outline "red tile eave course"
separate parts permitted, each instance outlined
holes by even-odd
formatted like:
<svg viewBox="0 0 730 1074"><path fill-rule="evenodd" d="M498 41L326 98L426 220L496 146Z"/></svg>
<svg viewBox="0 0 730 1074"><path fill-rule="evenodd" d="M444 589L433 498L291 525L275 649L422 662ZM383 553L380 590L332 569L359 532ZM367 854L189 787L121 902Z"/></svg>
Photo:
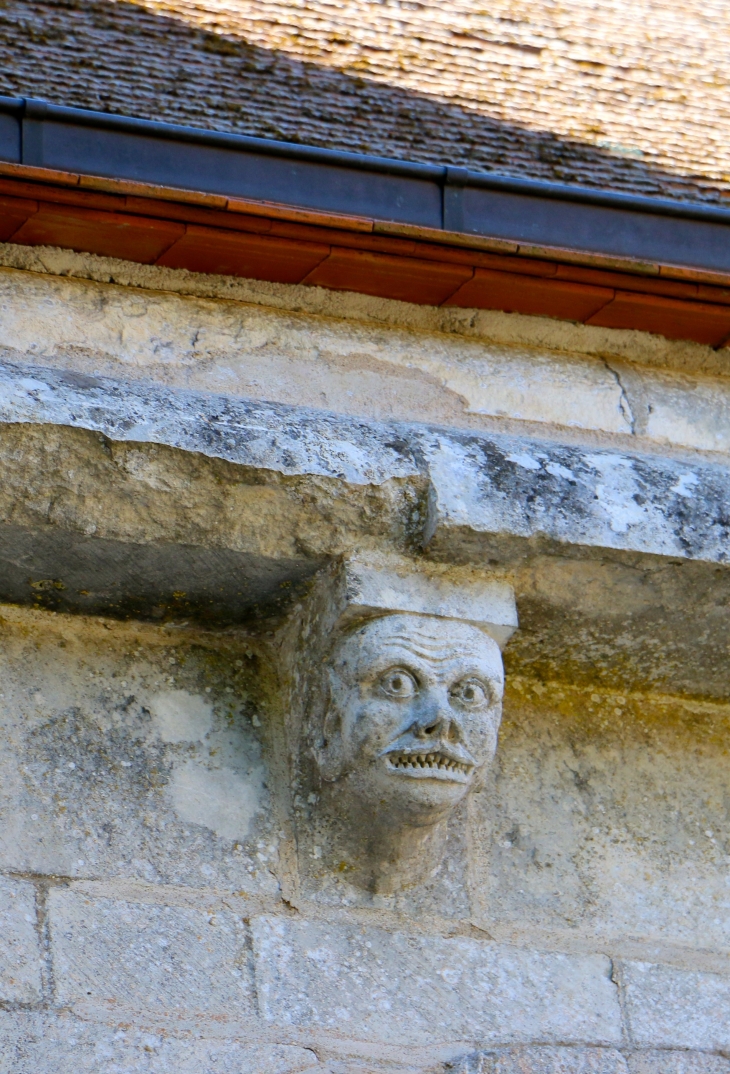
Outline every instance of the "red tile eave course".
<svg viewBox="0 0 730 1074"><path fill-rule="evenodd" d="M345 290L421 304L497 310L551 317L599 326L641 330L718 347L730 339L730 275L556 248L527 246L507 241L196 192L0 163L0 241L32 246L45 245L193 271Z"/></svg>

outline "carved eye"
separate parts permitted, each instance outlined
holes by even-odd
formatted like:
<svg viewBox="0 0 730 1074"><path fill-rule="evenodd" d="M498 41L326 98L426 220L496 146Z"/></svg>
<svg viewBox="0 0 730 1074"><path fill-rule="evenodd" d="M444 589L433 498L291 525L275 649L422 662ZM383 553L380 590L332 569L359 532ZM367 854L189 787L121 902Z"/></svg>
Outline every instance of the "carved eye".
<svg viewBox="0 0 730 1074"><path fill-rule="evenodd" d="M488 692L484 685L477 679L473 678L469 678L460 681L453 685L450 691L451 698L463 705L469 707L479 707L487 703L489 696Z"/></svg>
<svg viewBox="0 0 730 1074"><path fill-rule="evenodd" d="M417 685L413 676L406 670L399 668L389 669L380 680L381 687L389 696L401 699L407 699L413 697L417 691Z"/></svg>

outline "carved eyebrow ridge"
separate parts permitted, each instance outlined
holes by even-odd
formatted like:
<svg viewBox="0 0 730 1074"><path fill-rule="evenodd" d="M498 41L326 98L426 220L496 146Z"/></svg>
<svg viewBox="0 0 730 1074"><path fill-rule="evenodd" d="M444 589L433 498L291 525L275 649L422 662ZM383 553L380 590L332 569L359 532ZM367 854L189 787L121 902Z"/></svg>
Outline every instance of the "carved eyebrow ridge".
<svg viewBox="0 0 730 1074"><path fill-rule="evenodd" d="M424 635L415 636L411 635L394 635L383 642L383 651L395 647L411 651L414 655L421 656L437 663L444 663L456 659L463 659L477 656L478 650L477 646L468 644L459 648L453 642L441 642Z"/></svg>

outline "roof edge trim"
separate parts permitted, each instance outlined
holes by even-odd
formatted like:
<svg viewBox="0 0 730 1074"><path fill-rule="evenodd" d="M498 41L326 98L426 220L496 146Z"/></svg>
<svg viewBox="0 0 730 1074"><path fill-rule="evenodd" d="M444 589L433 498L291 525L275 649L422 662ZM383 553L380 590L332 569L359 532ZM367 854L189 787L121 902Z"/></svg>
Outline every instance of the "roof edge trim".
<svg viewBox="0 0 730 1074"><path fill-rule="evenodd" d="M424 164L189 127L57 105L30 98L0 97L0 162L203 192L226 197L301 207L305 210L356 217L544 248L564 248L604 256L682 266L708 272L730 273L730 208L663 199L472 171L451 166Z"/></svg>
<svg viewBox="0 0 730 1074"><path fill-rule="evenodd" d="M678 200L637 195L570 184L560 184L488 172L478 172L448 165L426 164L393 158L336 150L290 142L185 126L109 113L52 104L35 98L11 98L0 96L0 112L15 115L19 118L63 122L121 132L137 133L168 140L251 151L275 156L342 165L352 168L440 181L450 186L502 190L536 197L629 209L635 211L717 221L730 225L730 208Z"/></svg>

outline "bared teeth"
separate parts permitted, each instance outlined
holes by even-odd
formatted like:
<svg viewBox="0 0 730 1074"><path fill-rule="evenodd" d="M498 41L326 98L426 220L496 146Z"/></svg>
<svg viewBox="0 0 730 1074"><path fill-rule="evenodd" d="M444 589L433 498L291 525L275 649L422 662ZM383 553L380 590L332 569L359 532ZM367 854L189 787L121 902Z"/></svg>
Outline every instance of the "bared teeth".
<svg viewBox="0 0 730 1074"><path fill-rule="evenodd" d="M393 767L401 769L427 769L432 768L446 772L458 772L462 774L468 774L469 766L438 753L401 754L390 758L389 762Z"/></svg>

